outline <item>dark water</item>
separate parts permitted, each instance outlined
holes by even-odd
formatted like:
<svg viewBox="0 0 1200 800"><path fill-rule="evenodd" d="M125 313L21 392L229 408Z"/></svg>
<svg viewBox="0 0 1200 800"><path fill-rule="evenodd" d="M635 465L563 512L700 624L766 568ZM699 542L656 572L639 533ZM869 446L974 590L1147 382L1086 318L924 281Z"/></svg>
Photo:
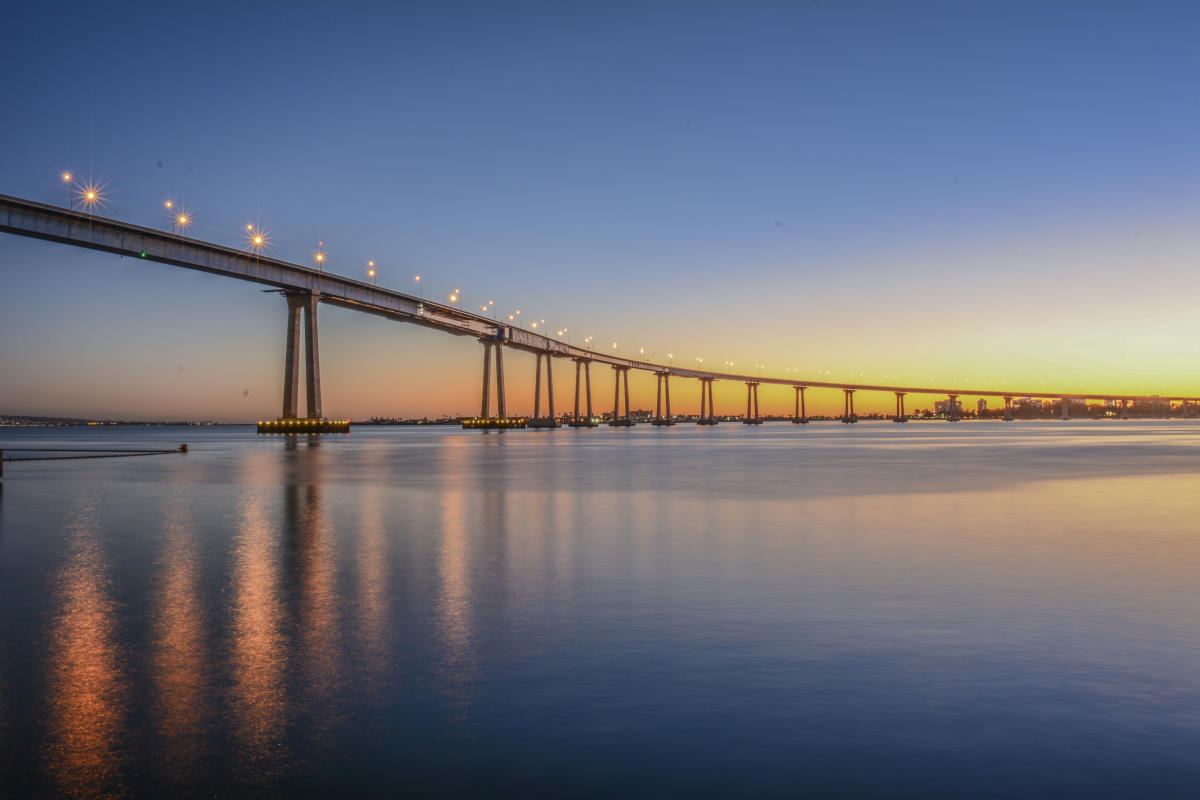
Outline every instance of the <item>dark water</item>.
<svg viewBox="0 0 1200 800"><path fill-rule="evenodd" d="M350 436L298 441L258 437L245 429L0 430L0 447L190 445L189 455L6 465L0 501L0 795L260 795L268 794L563 795L1198 796L1200 780L1200 425L1189 422L1069 423L831 424L527 431L484 434L446 429L356 429Z"/></svg>

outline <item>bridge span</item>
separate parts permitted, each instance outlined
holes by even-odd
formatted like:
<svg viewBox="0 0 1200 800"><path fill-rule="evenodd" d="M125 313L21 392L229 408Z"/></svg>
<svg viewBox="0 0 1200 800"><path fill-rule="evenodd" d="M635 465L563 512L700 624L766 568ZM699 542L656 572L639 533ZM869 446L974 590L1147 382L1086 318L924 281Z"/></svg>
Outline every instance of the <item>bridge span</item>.
<svg viewBox="0 0 1200 800"><path fill-rule="evenodd" d="M554 359L567 359L575 364L574 408L569 424L581 428L597 424L593 411L590 372L592 364L609 365L616 375L611 425L634 424L629 404L628 371L650 371L657 375L656 425L675 424L670 405L670 378L698 379L701 391L700 424L715 424L718 417L713 408L712 384L717 381L741 381L747 386L746 423L760 423L757 388L760 384L790 386L796 394L792 422L806 423L805 391L810 388L840 389L844 394L843 422L855 422L854 394L861 391L891 393L896 397L896 422L906 421L904 398L911 394L948 397L949 419L956 420L958 396L1004 398L1006 419L1011 420L1016 397L1059 400L1065 420L1072 401L1099 400L1121 402L1121 416L1128 416L1129 403L1149 403L1158 407L1177 402L1189 405L1200 401L1200 397L1180 395L1088 394L1067 392L996 390L972 388L904 386L765 377L660 364L596 352L449 305L257 253L25 199L0 194L0 232L18 235L215 274L271 287L283 295L287 307L282 410L278 421L267 425L272 430L320 429L326 422L321 401L317 315L319 302L480 340L484 351L480 416L463 424L469 427L557 426L551 369ZM504 350L526 351L536 357L534 418L512 418L507 415L503 361ZM305 360L305 413L301 415L298 401L301 349ZM546 371L547 415L541 415L541 381L543 363ZM494 379L497 413L492 415L491 392Z"/></svg>

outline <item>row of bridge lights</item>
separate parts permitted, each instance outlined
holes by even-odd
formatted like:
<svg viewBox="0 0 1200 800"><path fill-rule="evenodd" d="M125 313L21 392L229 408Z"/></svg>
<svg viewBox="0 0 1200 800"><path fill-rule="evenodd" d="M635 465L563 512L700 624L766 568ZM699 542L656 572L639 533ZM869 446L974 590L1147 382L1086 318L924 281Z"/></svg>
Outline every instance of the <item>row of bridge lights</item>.
<svg viewBox="0 0 1200 800"><path fill-rule="evenodd" d="M60 176L68 192L68 207L73 210L76 197L71 193L78 187L78 200L91 211L94 207L102 205L101 187L89 183L77 186L71 172L63 172ZM193 216L169 198L162 203L171 220L172 233L180 233L195 221ZM249 222L245 227L248 248L257 255L265 251L269 244L268 232ZM327 257L323 240L313 255L313 260L318 269L322 272ZM366 263L366 275L378 286L378 273L374 260L370 259ZM462 298L461 290L456 288L446 297L451 305L458 304ZM491 313L496 319L495 300L489 300L487 304L481 305L480 309L483 314ZM423 299L422 275L418 274L413 277L419 297ZM519 308L507 315L508 322L519 323L522 312ZM530 323L530 329L546 329L546 319L540 319ZM563 327L554 334L559 338L565 338L570 344L570 330ZM594 351L592 335L585 338L585 345ZM619 345L615 341L612 348L619 354ZM644 356L645 350L641 347L640 352ZM671 359L673 364L673 354L668 354Z"/></svg>
<svg viewBox="0 0 1200 800"><path fill-rule="evenodd" d="M96 208L103 205L103 186L93 182L81 183L67 170L59 175L67 193L68 208L74 210L76 201L90 213ZM192 215L169 199L164 202L164 208L171 218L173 233L183 232L193 221ZM249 249L257 255L265 250L269 244L268 232L249 222L245 228ZM313 258L318 269L323 271L326 255L323 242L319 242ZM378 274L374 260L368 260L366 274L378 286ZM496 318L494 300L489 300L487 304L479 306L484 314L490 313ZM447 297L452 306L461 300L461 291L456 288ZM413 277L419 296L423 299L422 276L418 274ZM569 329L564 328L556 332L557 338L565 338L570 345ZM508 321L517 323L522 311L518 309L508 315ZM531 329L545 329L545 320L541 319L530 324ZM594 351L594 336L587 336L584 341L585 346ZM934 382L934 377L918 376L916 382ZM787 372L796 379L800 378L798 369L787 368ZM851 372L848 377L861 379L866 376L860 372ZM729 373L733 373L734 361L725 361ZM884 375L883 380L899 381L899 376ZM619 343L614 342L612 348L616 356L620 354ZM817 375L831 376L831 370L818 370ZM759 376L766 365L755 364L756 371ZM697 369L703 364L703 357L696 356ZM673 367L674 354L668 353L668 359ZM971 382L966 377L960 381L964 384ZM644 361L645 349L639 348Z"/></svg>
<svg viewBox="0 0 1200 800"><path fill-rule="evenodd" d="M74 197L71 193L76 187L79 191L78 198L90 211L95 207L102 204L101 187L89 183L76 186L71 172L62 172L61 178L68 191L68 207L74 210ZM167 199L164 203L164 208L171 218L173 234L184 230L194 221L192 215L176 205L173 200ZM245 226L248 248L257 255L265 250L269 244L268 232L249 223ZM312 256L318 270L322 271L326 260L323 240ZM378 286L378 273L374 260L367 260L366 275ZM481 312L496 317L494 300L480 306ZM462 296L458 288L448 294L448 301L453 305L459 303ZM413 277L419 296L423 299L422 276L418 274ZM517 309L507 316L509 322L520 323L521 310ZM546 319L540 319L529 324L532 330L545 329ZM570 345L570 330L562 327L555 335L566 340ZM594 336L587 336L584 341L585 346L594 351ZM614 342L612 347L616 355L620 354L619 342ZM667 353L670 365L674 366L674 353ZM640 355L645 359L645 348L639 348ZM697 356L697 365L703 364L703 358ZM732 372L733 362L726 362ZM763 365L756 365L761 370Z"/></svg>
<svg viewBox="0 0 1200 800"><path fill-rule="evenodd" d="M101 186L92 183L78 184L71 173L63 171L60 177L67 190L68 207L73 210L76 198L90 211L102 204ZM181 232L194 222L192 215L169 199L164 201L164 208L171 218L173 233ZM269 238L267 232L251 223L245 226L248 248L257 255L269 246ZM327 257L322 240L312 257L318 269L322 271ZM369 259L366 263L366 275L378 286L378 276L375 261ZM491 313L496 320L495 301L490 299L486 304L480 304L480 311L485 314ZM457 288L448 294L448 302L453 305L460 303L462 296L461 291ZM521 310L517 309L507 315L508 322L520 323ZM567 327L557 330L555 336L565 339L570 345L570 332ZM423 299L422 276L418 274L413 277L419 296ZM539 319L529 324L532 330L545 329L546 319ZM594 352L594 336L586 336L583 345ZM734 361L725 361L725 365L731 375L734 369ZM612 347L615 355L620 355L620 344L614 341ZM666 353L670 366L674 366L674 353ZM703 356L696 356L697 368L701 368L704 362ZM799 370L788 367L788 372L799 378ZM756 373L760 375L765 365L755 364ZM645 360L645 347L639 349L639 355ZM862 377L862 373L851 373L851 377ZM830 370L824 370L825 375L830 375Z"/></svg>

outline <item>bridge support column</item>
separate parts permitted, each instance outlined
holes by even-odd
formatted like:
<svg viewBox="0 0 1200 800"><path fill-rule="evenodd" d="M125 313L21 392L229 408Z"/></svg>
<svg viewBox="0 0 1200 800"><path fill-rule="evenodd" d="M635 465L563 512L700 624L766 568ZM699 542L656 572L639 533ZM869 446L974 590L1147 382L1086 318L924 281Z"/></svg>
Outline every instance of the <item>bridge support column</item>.
<svg viewBox="0 0 1200 800"><path fill-rule="evenodd" d="M592 405L590 385L590 360L583 358L576 358L575 395L574 413L570 426L575 427L595 427L593 420ZM581 382L581 374L586 396L586 417L581 416L580 402Z"/></svg>
<svg viewBox="0 0 1200 800"><path fill-rule="evenodd" d="M898 423L904 423L908 420L905 413L904 402L905 392L895 392L896 400L896 413L894 421Z"/></svg>
<svg viewBox="0 0 1200 800"><path fill-rule="evenodd" d="M497 404L498 418L507 420L505 392L505 386L503 370L503 347L502 342L496 341L494 347L496 374Z"/></svg>
<svg viewBox="0 0 1200 800"><path fill-rule="evenodd" d="M807 387L795 384L794 389L796 393L795 398L795 412L792 421L795 424L806 424L808 421L806 416L805 401L805 391Z"/></svg>
<svg viewBox="0 0 1200 800"><path fill-rule="evenodd" d="M505 385L503 371L503 353L502 340L498 339L480 339L484 347L483 379L481 408L479 417L472 419L463 419L462 427L481 429L526 427L526 420L522 418L509 419L506 412ZM491 363L494 358L495 365L495 379L497 406L497 417L490 417L490 381Z"/></svg>
<svg viewBox="0 0 1200 800"><path fill-rule="evenodd" d="M612 417L609 423L612 426L628 427L634 424L630 406L628 376L629 366L614 365L615 384L614 389L614 405ZM620 411L621 405L622 387L623 391L625 416L621 416Z"/></svg>
<svg viewBox="0 0 1200 800"><path fill-rule="evenodd" d="M543 354L537 353L535 359L535 387L534 410L533 418L536 419L540 417L541 383L541 371Z"/></svg>
<svg viewBox="0 0 1200 800"><path fill-rule="evenodd" d="M1127 421L1130 417L1128 401L1127 399L1121 399L1121 405L1120 418Z"/></svg>
<svg viewBox="0 0 1200 800"><path fill-rule="evenodd" d="M657 426L668 426L674 424L670 406L669 385L670 372L656 372L657 380L656 403L656 414L653 424ZM665 417L663 413L664 397L665 399Z"/></svg>
<svg viewBox="0 0 1200 800"><path fill-rule="evenodd" d="M590 387L590 361L584 361L584 371L586 394L586 406L587 416L589 425L594 416L592 405L592 395Z"/></svg>
<svg viewBox="0 0 1200 800"><path fill-rule="evenodd" d="M527 426L533 428L554 428L559 426L555 413L553 389L552 370L551 366L552 358L549 353L537 353L536 357L535 370L535 390L534 417L528 422ZM545 417L541 416L541 376L543 359L545 359L548 408L549 416Z"/></svg>
<svg viewBox="0 0 1200 800"><path fill-rule="evenodd" d="M480 419L485 419L489 417L490 411L490 369L492 358L492 351L493 343L486 340L482 342L484 347L482 398L480 414Z"/></svg>
<svg viewBox="0 0 1200 800"><path fill-rule="evenodd" d="M701 402L700 413L697 422L701 425L716 425L718 422L713 409L712 378L701 378Z"/></svg>
<svg viewBox="0 0 1200 800"><path fill-rule="evenodd" d="M958 403L958 395L954 394L948 395L947 419L951 422L957 422L961 420L960 407Z"/></svg>
<svg viewBox="0 0 1200 800"><path fill-rule="evenodd" d="M317 306L319 297L316 293L285 293L288 311L284 372L282 413L277 421L259 421L257 428L259 433L299 433L348 432L350 424L346 421L330 421L324 419L322 410L317 319ZM302 327L305 363L306 416L301 419L298 412L300 363L300 344Z"/></svg>
<svg viewBox="0 0 1200 800"><path fill-rule="evenodd" d="M1061 419L1064 421L1070 421L1070 403L1069 398L1062 398L1060 403L1061 407Z"/></svg>
<svg viewBox="0 0 1200 800"><path fill-rule="evenodd" d="M1005 404L1004 413L1004 420L1010 422L1014 420L1013 407L1013 399L1010 395L1003 398Z"/></svg>
<svg viewBox="0 0 1200 800"><path fill-rule="evenodd" d="M743 420L743 424L761 424L762 420L759 413L758 398L758 381L747 381L747 406L746 415Z"/></svg>
<svg viewBox="0 0 1200 800"><path fill-rule="evenodd" d="M290 294L285 296L288 308L288 317L284 375L282 420L298 419L300 356L300 341L303 316L303 329L306 382L306 419L322 419L322 411L316 310L318 299L315 294Z"/></svg>
<svg viewBox="0 0 1200 800"><path fill-rule="evenodd" d="M296 419L298 415L298 406L300 359L301 317L304 305L302 296L285 295L288 309L288 318L286 340L283 393L283 406L280 418L286 420Z"/></svg>
<svg viewBox="0 0 1200 800"><path fill-rule="evenodd" d="M856 389L844 388L844 414L842 418L843 423L851 424L857 422L857 416L854 410L853 397Z"/></svg>
<svg viewBox="0 0 1200 800"><path fill-rule="evenodd" d="M318 295L311 294L306 297L304 313L305 321L305 337L307 408L308 419L323 419L322 411L317 322L317 313Z"/></svg>

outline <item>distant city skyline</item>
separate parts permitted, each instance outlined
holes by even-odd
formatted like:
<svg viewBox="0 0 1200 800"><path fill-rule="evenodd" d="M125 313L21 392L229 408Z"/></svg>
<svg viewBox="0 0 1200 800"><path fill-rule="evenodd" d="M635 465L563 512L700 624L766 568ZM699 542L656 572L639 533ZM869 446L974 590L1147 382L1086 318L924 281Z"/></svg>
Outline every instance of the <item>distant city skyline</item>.
<svg viewBox="0 0 1200 800"><path fill-rule="evenodd" d="M0 130L0 193L66 205L63 176L101 188L104 215L167 230L180 212L195 237L242 247L247 225L266 231L269 254L305 264L321 249L324 269L377 282L439 299L461 289L461 305L515 311L605 350L716 368L731 361L778 377L1109 393L1200 393L1195 219L1200 209L1199 113L1190 88L1200 62L1193 40L1200 9L1175 3L850 3L489 4L205 7L68 4L55 14L32 6L14 10L0 38L23 76L2 89L10 123ZM285 312L278 297L217 277L0 234L0 413L103 418L253 420L278 414ZM478 407L480 347L473 341L321 307L322 380L327 415L346 418L469 415ZM532 410L533 357L515 354L505 362L511 411ZM718 414L744 407L744 386L727 382L715 386ZM631 376L633 408L653 407L654 376ZM699 389L683 381L671 393L677 413L696 413ZM762 390L762 414L788 414L791 391ZM810 413L838 414L841 392L813 390ZM890 412L892 396L856 397L859 414ZM554 381L563 408L574 377L563 368ZM595 371L595 400L611 397L611 377Z"/></svg>

